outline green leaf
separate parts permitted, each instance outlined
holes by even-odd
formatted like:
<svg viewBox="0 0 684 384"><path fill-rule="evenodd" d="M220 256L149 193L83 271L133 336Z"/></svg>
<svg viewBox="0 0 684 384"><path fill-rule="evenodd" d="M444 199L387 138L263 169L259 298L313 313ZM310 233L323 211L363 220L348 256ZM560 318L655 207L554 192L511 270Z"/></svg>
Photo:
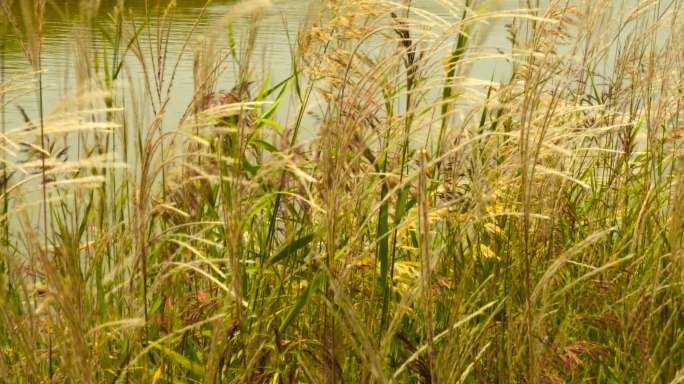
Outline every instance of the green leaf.
<svg viewBox="0 0 684 384"><path fill-rule="evenodd" d="M323 274L317 274L310 285L307 286L304 290L299 296L295 304L288 313L288 314L281 324L278 330L278 334L283 334L287 329L294 321L301 311L304 306L308 300L312 291L317 288L320 283L322 279Z"/></svg>
<svg viewBox="0 0 684 384"><path fill-rule="evenodd" d="M308 245L313 239L315 235L311 234L296 239L291 242L287 245L267 262L267 265L273 265L278 262L282 260L291 254L294 253Z"/></svg>
<svg viewBox="0 0 684 384"><path fill-rule="evenodd" d="M385 328L389 307L389 283L388 279L389 265L389 221L388 216L389 204L389 200L385 200L388 193L388 189L387 184L383 182L380 197L381 201L384 201L381 206L378 215L377 237L378 236L377 256L380 266L380 288L383 295L383 301L381 319L381 328Z"/></svg>
<svg viewBox="0 0 684 384"><path fill-rule="evenodd" d="M158 349L169 358L176 364L190 371L194 374L200 377L205 377L205 370L203 366L190 360L186 357L171 349L154 341L149 341L150 345Z"/></svg>
<svg viewBox="0 0 684 384"><path fill-rule="evenodd" d="M138 41L139 36L147 25L148 21L146 20L135 32L130 38L122 55L120 56L124 56L130 49L136 41ZM112 79L116 80L124 64L124 60L123 59L118 62L117 67L112 75Z"/></svg>

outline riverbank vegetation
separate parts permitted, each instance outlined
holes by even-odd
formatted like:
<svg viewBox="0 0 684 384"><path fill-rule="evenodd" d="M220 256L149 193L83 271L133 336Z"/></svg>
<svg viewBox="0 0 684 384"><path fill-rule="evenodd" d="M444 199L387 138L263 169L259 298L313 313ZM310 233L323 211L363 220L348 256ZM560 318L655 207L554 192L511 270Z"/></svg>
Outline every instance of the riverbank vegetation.
<svg viewBox="0 0 684 384"><path fill-rule="evenodd" d="M19 126L3 126L0 242L0 382L205 382L209 383L386 382L462 383L684 382L683 126L684 52L682 6L680 1L555 1L505 10L492 1L441 1L442 17L410 1L348 0L313 2L300 30L283 37L291 47L291 73L285 78L269 78L255 56L255 40L268 2L236 3L212 34L202 36L191 27L179 55L169 55L166 37L173 28L174 5L148 3L146 18L132 17L123 1L99 11L95 1L80 2L70 69L76 85L56 104L44 101L41 55L46 43L44 9L55 5L46 0L2 1L3 41L16 38L34 72L20 78L3 75L0 90L3 123L21 94L31 94L38 108ZM185 111L168 111L176 80L191 75L195 88ZM507 49L487 47L494 22L505 22ZM484 81L471 75L490 59L500 63ZM237 32L230 21L236 17L252 18L251 27ZM108 12L108 25L93 25L93 12ZM181 73L179 61L192 60L192 73ZM234 72L232 85L219 81L225 71ZM105 37L106 45L91 45L94 34Z"/></svg>

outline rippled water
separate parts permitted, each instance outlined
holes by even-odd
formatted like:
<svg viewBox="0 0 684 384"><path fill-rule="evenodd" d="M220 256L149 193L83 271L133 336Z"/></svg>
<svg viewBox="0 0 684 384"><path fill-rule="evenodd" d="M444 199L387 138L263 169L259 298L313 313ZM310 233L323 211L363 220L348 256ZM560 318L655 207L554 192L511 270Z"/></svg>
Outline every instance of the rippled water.
<svg viewBox="0 0 684 384"><path fill-rule="evenodd" d="M241 6L248 5L250 1L237 4L230 1L215 1L203 11L204 1L178 0L173 17L173 26L168 37L168 52L169 62L174 62L181 51L187 36L200 16L197 29L180 63L174 82L174 92L168 108L168 115L172 118L181 115L190 101L193 87L192 62L192 51L200 36L216 34L219 48L227 49L227 32L218 21L239 11ZM290 48L310 6L319 0L273 0L260 25L253 62L260 78L268 71L272 83L277 83L291 74L291 59ZM58 11L53 4L48 10L42 58L44 71L44 99L48 107L55 104L65 93L74 87L75 39L78 1L64 1ZM2 37L7 47L2 52L6 78L28 74L31 69L15 37L8 34ZM153 9L146 13L145 2L156 3L150 0L126 0L126 7L138 24L142 24L146 14L150 15L149 26L142 34L143 47L147 40L147 33L154 34L159 24ZM510 73L506 61L493 59L479 61L470 75L481 79L504 78ZM499 19L492 22L486 39L480 43L491 49L509 47L504 25L511 20ZM414 7L425 9L448 20L456 16L446 11L444 4L452 1L446 0L413 0ZM143 84L142 66L129 54L126 70L133 80L133 86ZM98 26L110 25L109 12L117 0L103 0L94 24ZM36 114L36 97L30 93L12 102L21 105L33 119ZM237 17L232 20L237 41L242 33L252 22L250 17ZM22 120L17 108L10 106L6 111L6 119L10 127L20 124ZM234 73L229 69L220 79L219 88L230 89L233 85ZM516 0L491 1L498 10L517 8L520 2ZM94 31L92 45L101 53L106 45L101 32Z"/></svg>
<svg viewBox="0 0 684 384"><path fill-rule="evenodd" d="M216 36L215 47L225 52L228 47L227 31L224 24L219 22L223 17L231 16L236 40L240 40L246 28L253 26L252 18L235 16L241 7L230 1L215 1L203 11L204 1L177 0L172 26L167 41L169 62L173 64L181 51L194 24L199 23L179 64L165 121L172 128L191 102L193 91L193 51L201 37ZM320 0L272 0L273 5L266 13L260 24L251 68L256 71L255 76L259 80L269 73L271 85L278 83L291 75L291 57L290 44L293 44L311 6ZM45 104L47 113L68 93L74 93L77 55L75 39L78 33L78 16L72 12L71 16L51 8L47 15L47 22L42 53ZM5 46L0 52L0 66L4 71L4 80L22 76L29 89L36 89L31 83L31 68L16 38L8 33L0 37ZM17 106L23 107L31 119L38 119L36 93L28 90L23 96L13 99L4 107L0 105L4 131L20 128L25 124ZM510 76L510 63L502 59L481 59L472 67L469 76L485 80L503 80ZM510 47L504 25L511 19L491 20L486 38L478 43L490 52ZM138 60L130 52L126 59L125 75L132 81L125 81L124 86L133 88L132 92L144 97L144 72ZM413 0L414 8L427 10L449 21L458 18L459 14L451 14L445 10L444 2L453 3L453 0ZM126 0L127 10L137 25L141 25L146 15L145 0ZM150 16L149 24L140 37L146 60L150 60L147 46L148 34L155 34L160 21L154 16ZM115 0L103 0L102 9L94 23L96 27L112 26L108 13ZM105 41L100 31L93 31L91 45L95 52L102 53L110 44ZM233 88L235 75L229 62L227 70L219 80L218 89ZM519 0L491 1L500 10L510 10L518 8ZM131 103L129 98L126 107L128 113L140 107L149 108L149 103ZM306 131L315 130L316 125L305 123L304 131L300 136L313 137ZM32 195L25 194L26 201L40 200L36 188ZM615 0L616 4L634 4L636 0ZM61 3L76 7L78 1L72 0ZM134 133L142 127L130 127ZM145 116L150 116L150 110L146 110ZM281 122L283 116L275 116ZM444 46L452 46L448 41Z"/></svg>
<svg viewBox="0 0 684 384"><path fill-rule="evenodd" d="M204 1L180 0L174 10L172 26L168 38L167 55L170 69L183 49L188 34L197 22L196 30L180 62L174 82L174 96L168 109L170 115L180 115L191 98L193 84L192 67L192 57L193 45L204 35L218 34L217 43L225 50L228 46L227 31L217 30L218 21L235 11L234 4L229 1L215 1L203 11ZM74 41L79 19L73 14L78 7L78 1L66 1L63 9L57 10L54 6L48 8L42 54L44 90L44 99L48 108L74 87L75 46ZM255 62L275 79L286 77L290 69L290 53L285 31L291 32L291 38L296 38L296 33L308 7L309 0L290 0L273 3L259 27ZM16 37L9 33L1 37L6 45L1 55L6 80L31 73L31 67L22 50ZM126 7L138 25L142 24L146 16L145 0L126 0ZM116 1L103 1L94 23L95 26L112 25L109 13ZM131 76L134 83L140 84L144 81L142 67L129 53L126 70ZM142 32L141 41L145 50L148 34L154 35L159 24L155 10L149 10L150 18L148 27ZM11 103L21 105L32 118L36 112L36 96L26 95ZM240 40L240 34L252 21L246 17L236 17L233 21L236 39ZM6 109L8 126L14 126L22 121L18 109L10 106ZM95 31L91 43L96 51L101 52L107 44L102 33ZM231 88L233 71L227 71L221 79L220 88Z"/></svg>

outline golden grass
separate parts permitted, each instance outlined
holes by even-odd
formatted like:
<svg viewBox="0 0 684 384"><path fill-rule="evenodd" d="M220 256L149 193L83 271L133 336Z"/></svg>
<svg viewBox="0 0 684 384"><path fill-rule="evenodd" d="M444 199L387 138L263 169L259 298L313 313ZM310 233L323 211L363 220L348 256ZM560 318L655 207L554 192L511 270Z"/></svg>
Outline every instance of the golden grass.
<svg viewBox="0 0 684 384"><path fill-rule="evenodd" d="M258 68L256 37L269 1L233 6L252 21L247 31L233 31L231 12L218 25L222 33L200 37L197 28L208 2L174 58L167 52L175 7L145 4L149 26L129 16L122 0L111 10L107 51L95 52L86 35L77 40L76 90L53 111L47 107L20 127L6 127L5 118L21 93L32 90L43 107L41 60L45 1L2 2L3 26L19 37L36 82L7 78L2 65L1 96L3 166L0 265L0 382L205 382L209 383L386 382L464 383L487 382L682 382L684 378L684 307L682 237L682 152L683 27L680 1L642 1L624 11L613 1L529 3L510 11L486 1L441 2L443 17L412 1L348 0L313 2L304 26L292 40L292 74L272 82ZM167 117L178 77L193 78L194 94L178 120ZM473 77L474 69L492 57L508 62L511 77L489 82ZM484 46L496 20L506 20L509 49ZM100 33L92 26L97 2L82 0L81 32ZM229 87L218 83L223 71L234 71L237 82ZM142 67L145 75L133 82L128 63ZM192 74L180 73L183 58L192 57ZM228 39L226 51L217 50L217 39Z"/></svg>

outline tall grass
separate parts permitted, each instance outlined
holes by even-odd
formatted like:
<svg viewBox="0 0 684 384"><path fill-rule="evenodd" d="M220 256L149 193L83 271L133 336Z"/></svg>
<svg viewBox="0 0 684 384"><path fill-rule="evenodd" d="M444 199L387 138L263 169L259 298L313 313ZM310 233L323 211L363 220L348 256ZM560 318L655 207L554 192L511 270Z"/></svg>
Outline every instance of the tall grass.
<svg viewBox="0 0 684 384"><path fill-rule="evenodd" d="M684 290L682 152L683 26L680 1L648 1L624 8L609 0L523 4L519 10L502 10L485 1L439 2L448 18L428 12L419 1L349 0L314 2L301 31L290 39L292 74L273 81L259 70L255 40L270 2L236 3L210 35L198 35L208 2L175 55L168 50L176 5L147 2L142 19L134 17L120 0L110 9L98 9L99 2L82 0L74 48L76 85L59 105L27 118L25 126L5 127L5 118L28 87L44 107L41 64L45 1L1 2L3 27L19 40L34 70L35 84L7 77L0 62L3 168L0 270L0 382L237 382L241 383L350 382L500 383L627 382L678 383L684 381ZM192 100L180 118L170 119L169 104L180 76L194 79ZM487 82L471 77L474 69L494 57L510 64L511 76ZM492 22L505 19L510 47L505 50L485 46ZM249 30L234 31L234 17L250 18ZM108 12L110 23L94 25L96 12ZM224 71L234 71L235 84L221 84ZM185 59L192 60L192 73L181 73ZM102 34L106 45L93 44L94 34ZM135 81L132 64L144 70Z"/></svg>

